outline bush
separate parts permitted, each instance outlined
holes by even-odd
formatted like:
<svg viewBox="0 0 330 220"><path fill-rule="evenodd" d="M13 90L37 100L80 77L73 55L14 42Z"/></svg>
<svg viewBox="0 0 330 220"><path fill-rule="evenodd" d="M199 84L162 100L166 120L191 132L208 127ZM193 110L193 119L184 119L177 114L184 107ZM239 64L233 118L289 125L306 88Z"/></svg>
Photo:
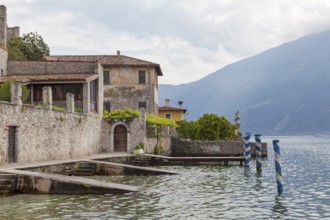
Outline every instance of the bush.
<svg viewBox="0 0 330 220"><path fill-rule="evenodd" d="M142 149L143 151L145 147L143 143L138 143L140 144L136 145L134 149L137 150Z"/></svg>
<svg viewBox="0 0 330 220"><path fill-rule="evenodd" d="M11 93L10 88L13 81L9 80L7 80L2 84L0 86L0 101L5 101L10 102L11 100ZM26 99L27 101L29 95L29 91L24 83L23 85L22 83L22 102L26 102Z"/></svg>
<svg viewBox="0 0 330 220"><path fill-rule="evenodd" d="M191 122L183 121L179 122L179 126L177 129L177 133L179 138L189 139L194 140L204 140L209 141L230 139L235 137L235 125L232 125L225 117L214 114L210 114L206 113L196 121L189 121Z"/></svg>

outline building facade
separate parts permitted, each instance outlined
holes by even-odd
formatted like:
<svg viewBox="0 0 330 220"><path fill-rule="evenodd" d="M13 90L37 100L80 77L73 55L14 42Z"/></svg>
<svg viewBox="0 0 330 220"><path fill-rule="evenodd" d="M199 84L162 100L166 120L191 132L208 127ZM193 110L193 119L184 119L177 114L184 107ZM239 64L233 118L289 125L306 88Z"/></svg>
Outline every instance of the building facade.
<svg viewBox="0 0 330 220"><path fill-rule="evenodd" d="M103 67L103 78L104 100L104 108L109 111L127 107L134 109L139 109L143 108L146 109L147 113L158 114L158 77L163 75L159 64L154 63L122 55L117 50L117 55L87 56L51 56L47 57L47 60L52 61L90 61L99 62Z"/></svg>

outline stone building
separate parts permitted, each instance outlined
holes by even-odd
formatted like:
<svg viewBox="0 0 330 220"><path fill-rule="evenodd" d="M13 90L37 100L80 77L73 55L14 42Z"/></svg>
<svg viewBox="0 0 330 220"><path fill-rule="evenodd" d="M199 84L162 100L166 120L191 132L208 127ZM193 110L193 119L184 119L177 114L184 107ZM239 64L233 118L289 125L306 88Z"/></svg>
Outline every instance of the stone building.
<svg viewBox="0 0 330 220"><path fill-rule="evenodd" d="M117 50L117 55L71 56L51 56L47 57L47 60L52 61L78 61L99 62L103 67L104 97L104 106L107 111L127 107L137 109L145 108L148 113L158 114L158 77L163 75L159 64L154 63L119 54L121 53Z"/></svg>
<svg viewBox="0 0 330 220"><path fill-rule="evenodd" d="M166 99L165 102L165 106L163 106L159 107L159 116L165 118L173 120L177 122L180 121L184 120L184 114L186 113L187 109L184 109L182 105L184 103L181 101L179 101L179 107L171 107L170 104L170 99Z"/></svg>

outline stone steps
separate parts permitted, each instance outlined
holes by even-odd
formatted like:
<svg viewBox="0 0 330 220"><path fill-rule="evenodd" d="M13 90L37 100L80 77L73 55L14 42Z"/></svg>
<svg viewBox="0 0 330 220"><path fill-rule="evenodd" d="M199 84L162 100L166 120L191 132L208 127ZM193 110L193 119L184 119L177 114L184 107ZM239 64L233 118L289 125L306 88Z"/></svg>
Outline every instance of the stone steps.
<svg viewBox="0 0 330 220"><path fill-rule="evenodd" d="M96 172L96 164L92 163L85 162L81 163L80 163L79 167L76 169L75 170L74 175L77 176L91 176L95 174Z"/></svg>
<svg viewBox="0 0 330 220"><path fill-rule="evenodd" d="M16 184L16 175L12 174L4 174L0 173L0 197L9 196L9 195L14 193L15 192Z"/></svg>
<svg viewBox="0 0 330 220"><path fill-rule="evenodd" d="M150 164L151 158L150 156L146 156L140 155L142 156L136 156L135 159L134 164L138 166L149 166Z"/></svg>

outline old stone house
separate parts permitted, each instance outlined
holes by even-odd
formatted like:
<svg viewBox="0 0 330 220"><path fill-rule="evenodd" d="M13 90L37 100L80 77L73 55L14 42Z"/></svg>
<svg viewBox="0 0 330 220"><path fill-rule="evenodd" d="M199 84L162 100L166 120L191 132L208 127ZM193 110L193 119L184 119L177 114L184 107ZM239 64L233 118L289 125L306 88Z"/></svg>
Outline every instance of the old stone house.
<svg viewBox="0 0 330 220"><path fill-rule="evenodd" d="M119 54L121 53L117 50L117 55L71 56L51 56L47 57L47 60L52 61L78 61L99 62L103 67L104 108L109 111L112 110L127 107L135 109L145 108L148 113L158 114L158 76L162 76L163 74L159 64L154 63Z"/></svg>

